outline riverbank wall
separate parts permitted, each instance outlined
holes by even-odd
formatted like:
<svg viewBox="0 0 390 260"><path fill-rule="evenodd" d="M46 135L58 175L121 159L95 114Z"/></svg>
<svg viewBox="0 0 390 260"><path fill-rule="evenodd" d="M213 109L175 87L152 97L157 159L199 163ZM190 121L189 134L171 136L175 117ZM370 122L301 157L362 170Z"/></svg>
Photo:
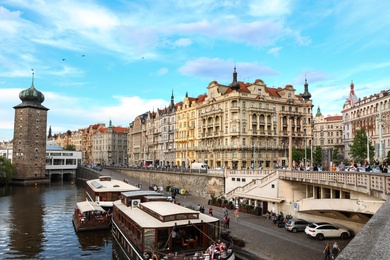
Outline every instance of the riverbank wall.
<svg viewBox="0 0 390 260"><path fill-rule="evenodd" d="M212 196L219 197L225 194L225 181L224 176L218 175L198 173L178 172L157 171L155 170L151 171L139 169L117 168L110 168L110 170L135 179L162 187L165 191L169 187L174 187L180 189L184 189L191 195L206 199L210 199ZM78 167L76 174L76 178L88 180L97 178L100 176L100 172L94 170L86 167ZM138 185L135 183L129 183L133 185Z"/></svg>

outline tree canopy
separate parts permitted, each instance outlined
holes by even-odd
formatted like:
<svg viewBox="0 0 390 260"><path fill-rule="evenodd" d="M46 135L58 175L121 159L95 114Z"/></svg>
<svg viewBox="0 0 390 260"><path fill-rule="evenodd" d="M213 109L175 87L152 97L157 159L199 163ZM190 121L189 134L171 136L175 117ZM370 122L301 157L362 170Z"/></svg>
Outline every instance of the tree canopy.
<svg viewBox="0 0 390 260"><path fill-rule="evenodd" d="M64 146L64 150L72 151L76 151L76 149L75 145L71 144L67 145L65 148Z"/></svg>
<svg viewBox="0 0 390 260"><path fill-rule="evenodd" d="M350 151L349 150L349 155L353 158L355 162L359 162L363 163L367 158L369 158L371 162L374 157L375 153L375 148L371 145L371 141L368 142L367 136L365 130L363 129L359 129L356 133L355 137L352 144L349 145ZM369 145L369 155L368 157L367 150L367 141Z"/></svg>
<svg viewBox="0 0 390 260"><path fill-rule="evenodd" d="M12 180L13 175L15 171L15 167L14 166L9 159L0 156L0 185L2 185L6 184Z"/></svg>

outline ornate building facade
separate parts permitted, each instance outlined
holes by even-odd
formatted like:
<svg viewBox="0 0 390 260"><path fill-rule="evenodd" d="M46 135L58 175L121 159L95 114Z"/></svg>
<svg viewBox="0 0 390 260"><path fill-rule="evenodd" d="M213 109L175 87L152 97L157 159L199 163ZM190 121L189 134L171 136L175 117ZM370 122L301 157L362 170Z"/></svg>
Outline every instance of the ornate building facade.
<svg viewBox="0 0 390 260"><path fill-rule="evenodd" d="M350 97L346 101L343 107L342 113L343 121L343 141L345 149L345 155L347 159L350 158L349 152L350 150L349 145L351 145L356 134L356 131L360 129L364 129L368 137L369 141L375 148L375 157L380 161L382 161L390 150L390 90L384 90L379 93L362 98L357 98L354 92L354 84L351 82L350 89Z"/></svg>
<svg viewBox="0 0 390 260"><path fill-rule="evenodd" d="M270 88L261 80L257 80L253 83L238 82L236 68L234 68L233 81L229 86L219 84L215 81L209 84L207 96L196 104L197 126L197 146L195 158L196 162L205 162L211 167L224 167L234 169L260 168L258 167L271 168L284 164L288 164L286 156L286 147L303 149L305 145L310 146L312 131L312 106L311 95L308 91L307 80L304 85L305 93L296 95L293 85L287 85L283 88Z"/></svg>

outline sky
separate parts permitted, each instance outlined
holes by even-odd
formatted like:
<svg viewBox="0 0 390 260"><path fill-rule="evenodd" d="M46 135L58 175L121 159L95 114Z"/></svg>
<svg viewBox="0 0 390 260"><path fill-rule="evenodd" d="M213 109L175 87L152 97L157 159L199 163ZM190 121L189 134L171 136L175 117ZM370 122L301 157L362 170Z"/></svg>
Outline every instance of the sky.
<svg viewBox="0 0 390 260"><path fill-rule="evenodd" d="M207 92L207 87L212 80L222 84L231 84L234 65L237 69L238 80L252 83L257 79L262 79L268 87L283 87L287 84L293 84L297 94L304 92L304 82L307 78L314 106L314 114L319 106L323 115L340 115L343 105L349 96L351 80L355 86L355 94L361 98L389 89L390 46L390 1L376 0L329 0L325 1L273 0L116 0L105 1L82 0L0 0L0 140L8 141L13 138L15 106L21 103L19 93L31 86L34 69L34 87L44 94L45 100L42 104L49 109L47 122L53 134L77 130L99 122L108 125L110 119L113 125L126 127L140 114L168 106L173 90L175 102L181 102L187 93L192 98Z"/></svg>

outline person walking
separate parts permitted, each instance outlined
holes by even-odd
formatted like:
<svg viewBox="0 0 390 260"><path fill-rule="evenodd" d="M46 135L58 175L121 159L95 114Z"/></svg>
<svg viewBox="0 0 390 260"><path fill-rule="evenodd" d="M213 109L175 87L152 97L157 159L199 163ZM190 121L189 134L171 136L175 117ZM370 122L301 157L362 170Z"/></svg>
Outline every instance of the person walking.
<svg viewBox="0 0 390 260"><path fill-rule="evenodd" d="M237 223L239 219L239 210L237 207L234 212L235 216L235 219Z"/></svg>
<svg viewBox="0 0 390 260"><path fill-rule="evenodd" d="M332 259L330 257L331 252L329 243L326 243L326 245L323 251L324 255L325 253L325 258L323 259L328 260Z"/></svg>
<svg viewBox="0 0 390 260"><path fill-rule="evenodd" d="M332 247L332 259L335 259L341 250L339 247L337 242L335 241Z"/></svg>
<svg viewBox="0 0 390 260"><path fill-rule="evenodd" d="M213 216L213 210L211 206L209 209L209 215L212 216Z"/></svg>

